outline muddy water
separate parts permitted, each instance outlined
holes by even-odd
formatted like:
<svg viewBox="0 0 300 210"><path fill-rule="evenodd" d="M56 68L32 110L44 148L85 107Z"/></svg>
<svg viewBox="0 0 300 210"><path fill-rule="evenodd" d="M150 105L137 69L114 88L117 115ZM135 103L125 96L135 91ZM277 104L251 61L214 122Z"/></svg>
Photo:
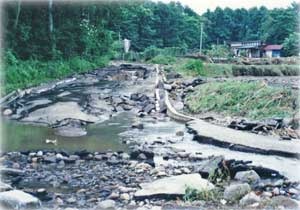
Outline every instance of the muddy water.
<svg viewBox="0 0 300 210"><path fill-rule="evenodd" d="M25 124L14 121L3 120L1 124L3 133L2 140L2 151L23 151L30 150L53 149L59 150L62 149L68 151L76 151L85 149L89 151L105 151L109 150L116 151L127 151L127 146L121 143L121 140L119 134L127 130L131 123L132 119L132 113L122 113L116 116L115 116L108 120L98 124L90 124L87 128L87 135L80 137L66 137L55 135L54 130L48 127ZM46 139L57 140L57 145L51 144L45 142Z"/></svg>

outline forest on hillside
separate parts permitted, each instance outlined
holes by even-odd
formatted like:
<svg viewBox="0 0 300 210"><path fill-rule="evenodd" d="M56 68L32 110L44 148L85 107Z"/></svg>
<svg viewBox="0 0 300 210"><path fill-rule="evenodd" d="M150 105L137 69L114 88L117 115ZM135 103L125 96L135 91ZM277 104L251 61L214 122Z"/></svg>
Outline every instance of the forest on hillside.
<svg viewBox="0 0 300 210"><path fill-rule="evenodd" d="M196 13L190 8L179 3L172 2L167 4L161 2L141 1L134 1L86 3L75 3L71 1L59 2L50 0L37 3L31 3L20 1L6 3L4 9L5 50L11 50L17 58L26 59L33 58L45 60L60 58L70 58L76 56L101 56L118 49L118 39L126 38L131 40L133 51L144 51L147 47L154 46L158 48L177 47L192 49L199 48L200 22L204 27L204 48L209 49L212 44L222 44L230 41L263 40L271 44L282 44L296 37L295 33L299 32L297 15L299 15L299 6L295 3L286 9L277 9L269 10L265 7L233 10L229 8L222 9L218 7L213 11L208 11L201 16Z"/></svg>
<svg viewBox="0 0 300 210"><path fill-rule="evenodd" d="M288 56L299 55L299 29L298 25L299 5L294 3L285 9L274 9L270 10L265 7L246 9L234 9L217 7L214 11L208 11L200 15L187 6L177 2L164 3L147 0L139 1L116 1L80 2L66 1L62 2L50 0L37 3L21 1L4 2L3 9L4 61L6 65L4 73L6 80L6 92L22 87L33 85L50 79L63 77L71 73L86 71L92 68L104 66L113 58L121 59L123 50L121 39L131 39L131 53L139 54L138 59L147 60L161 52L165 55L177 56L190 52L198 52L201 24L203 28L203 52L210 55L210 51L221 52L229 41L262 40L269 44L283 44L284 48L283 55Z"/></svg>

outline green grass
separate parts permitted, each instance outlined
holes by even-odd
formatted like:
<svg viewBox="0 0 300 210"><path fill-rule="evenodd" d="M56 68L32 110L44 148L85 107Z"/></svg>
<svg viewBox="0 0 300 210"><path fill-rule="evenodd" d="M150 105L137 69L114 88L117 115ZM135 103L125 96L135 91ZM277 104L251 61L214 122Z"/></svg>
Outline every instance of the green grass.
<svg viewBox="0 0 300 210"><path fill-rule="evenodd" d="M211 201L218 201L221 196L219 191L217 190L203 190L201 191L191 187L187 187L184 194L183 198L185 201L189 201L189 202L198 200Z"/></svg>
<svg viewBox="0 0 300 210"><path fill-rule="evenodd" d="M203 63L201 60L189 58L176 58L176 62L171 62L167 63L169 64L165 69L167 70L174 71L181 74L186 77L194 77L198 76L209 77L228 77L232 76L232 65L230 64L219 64Z"/></svg>
<svg viewBox="0 0 300 210"><path fill-rule="evenodd" d="M291 117L297 110L294 104L298 104L297 94L288 88L272 87L262 82L252 82L230 81L224 82L213 82L204 84L197 87L194 92L189 94L185 100L189 110L193 113L215 112L219 113L245 117L251 119L258 119L274 117Z"/></svg>
<svg viewBox="0 0 300 210"><path fill-rule="evenodd" d="M151 63L158 64L162 64L167 65L175 63L176 59L175 57L171 56L158 55L154 57L150 60Z"/></svg>
<svg viewBox="0 0 300 210"><path fill-rule="evenodd" d="M102 57L96 58L91 61L78 57L76 57L69 60L61 61L51 61L45 62L34 60L30 60L24 61L16 60L15 62L4 65L4 69L3 74L4 82L3 80L4 85L1 85L3 94L5 94L17 89L21 89L37 85L41 83L50 81L55 79L59 79L75 73L79 73L88 71L97 67L103 67L107 65L109 61L109 57Z"/></svg>
<svg viewBox="0 0 300 210"><path fill-rule="evenodd" d="M295 76L300 75L300 69L298 65L289 65L284 64L280 65L233 65L232 70L233 75L236 76Z"/></svg>

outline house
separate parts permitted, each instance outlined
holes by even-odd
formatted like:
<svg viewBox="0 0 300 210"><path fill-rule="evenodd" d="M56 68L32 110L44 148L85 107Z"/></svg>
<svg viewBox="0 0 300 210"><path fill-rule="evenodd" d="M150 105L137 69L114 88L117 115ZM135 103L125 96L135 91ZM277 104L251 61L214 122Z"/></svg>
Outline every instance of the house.
<svg viewBox="0 0 300 210"><path fill-rule="evenodd" d="M280 57L281 55L282 45L268 45L264 47L264 53L266 57Z"/></svg>
<svg viewBox="0 0 300 210"><path fill-rule="evenodd" d="M258 58L263 56L263 51L264 43L260 40L256 40L254 41L249 41L235 42L231 42L230 45L231 49L233 52L235 56L245 56L251 58Z"/></svg>
<svg viewBox="0 0 300 210"><path fill-rule="evenodd" d="M252 41L232 42L230 42L230 45L231 49L235 56L239 57L242 56L251 58L270 57L280 57L281 55L282 45L266 45L263 41L259 40L256 40Z"/></svg>

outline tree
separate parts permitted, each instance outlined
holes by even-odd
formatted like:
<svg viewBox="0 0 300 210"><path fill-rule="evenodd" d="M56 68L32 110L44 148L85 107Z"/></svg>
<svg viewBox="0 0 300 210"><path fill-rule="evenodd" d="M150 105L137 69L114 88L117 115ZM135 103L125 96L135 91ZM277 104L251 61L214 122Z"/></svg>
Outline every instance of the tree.
<svg viewBox="0 0 300 210"><path fill-rule="evenodd" d="M300 37L300 33L292 33L284 40L283 47L283 52L285 56L298 56L300 52L299 47L300 49L300 40L299 42Z"/></svg>

